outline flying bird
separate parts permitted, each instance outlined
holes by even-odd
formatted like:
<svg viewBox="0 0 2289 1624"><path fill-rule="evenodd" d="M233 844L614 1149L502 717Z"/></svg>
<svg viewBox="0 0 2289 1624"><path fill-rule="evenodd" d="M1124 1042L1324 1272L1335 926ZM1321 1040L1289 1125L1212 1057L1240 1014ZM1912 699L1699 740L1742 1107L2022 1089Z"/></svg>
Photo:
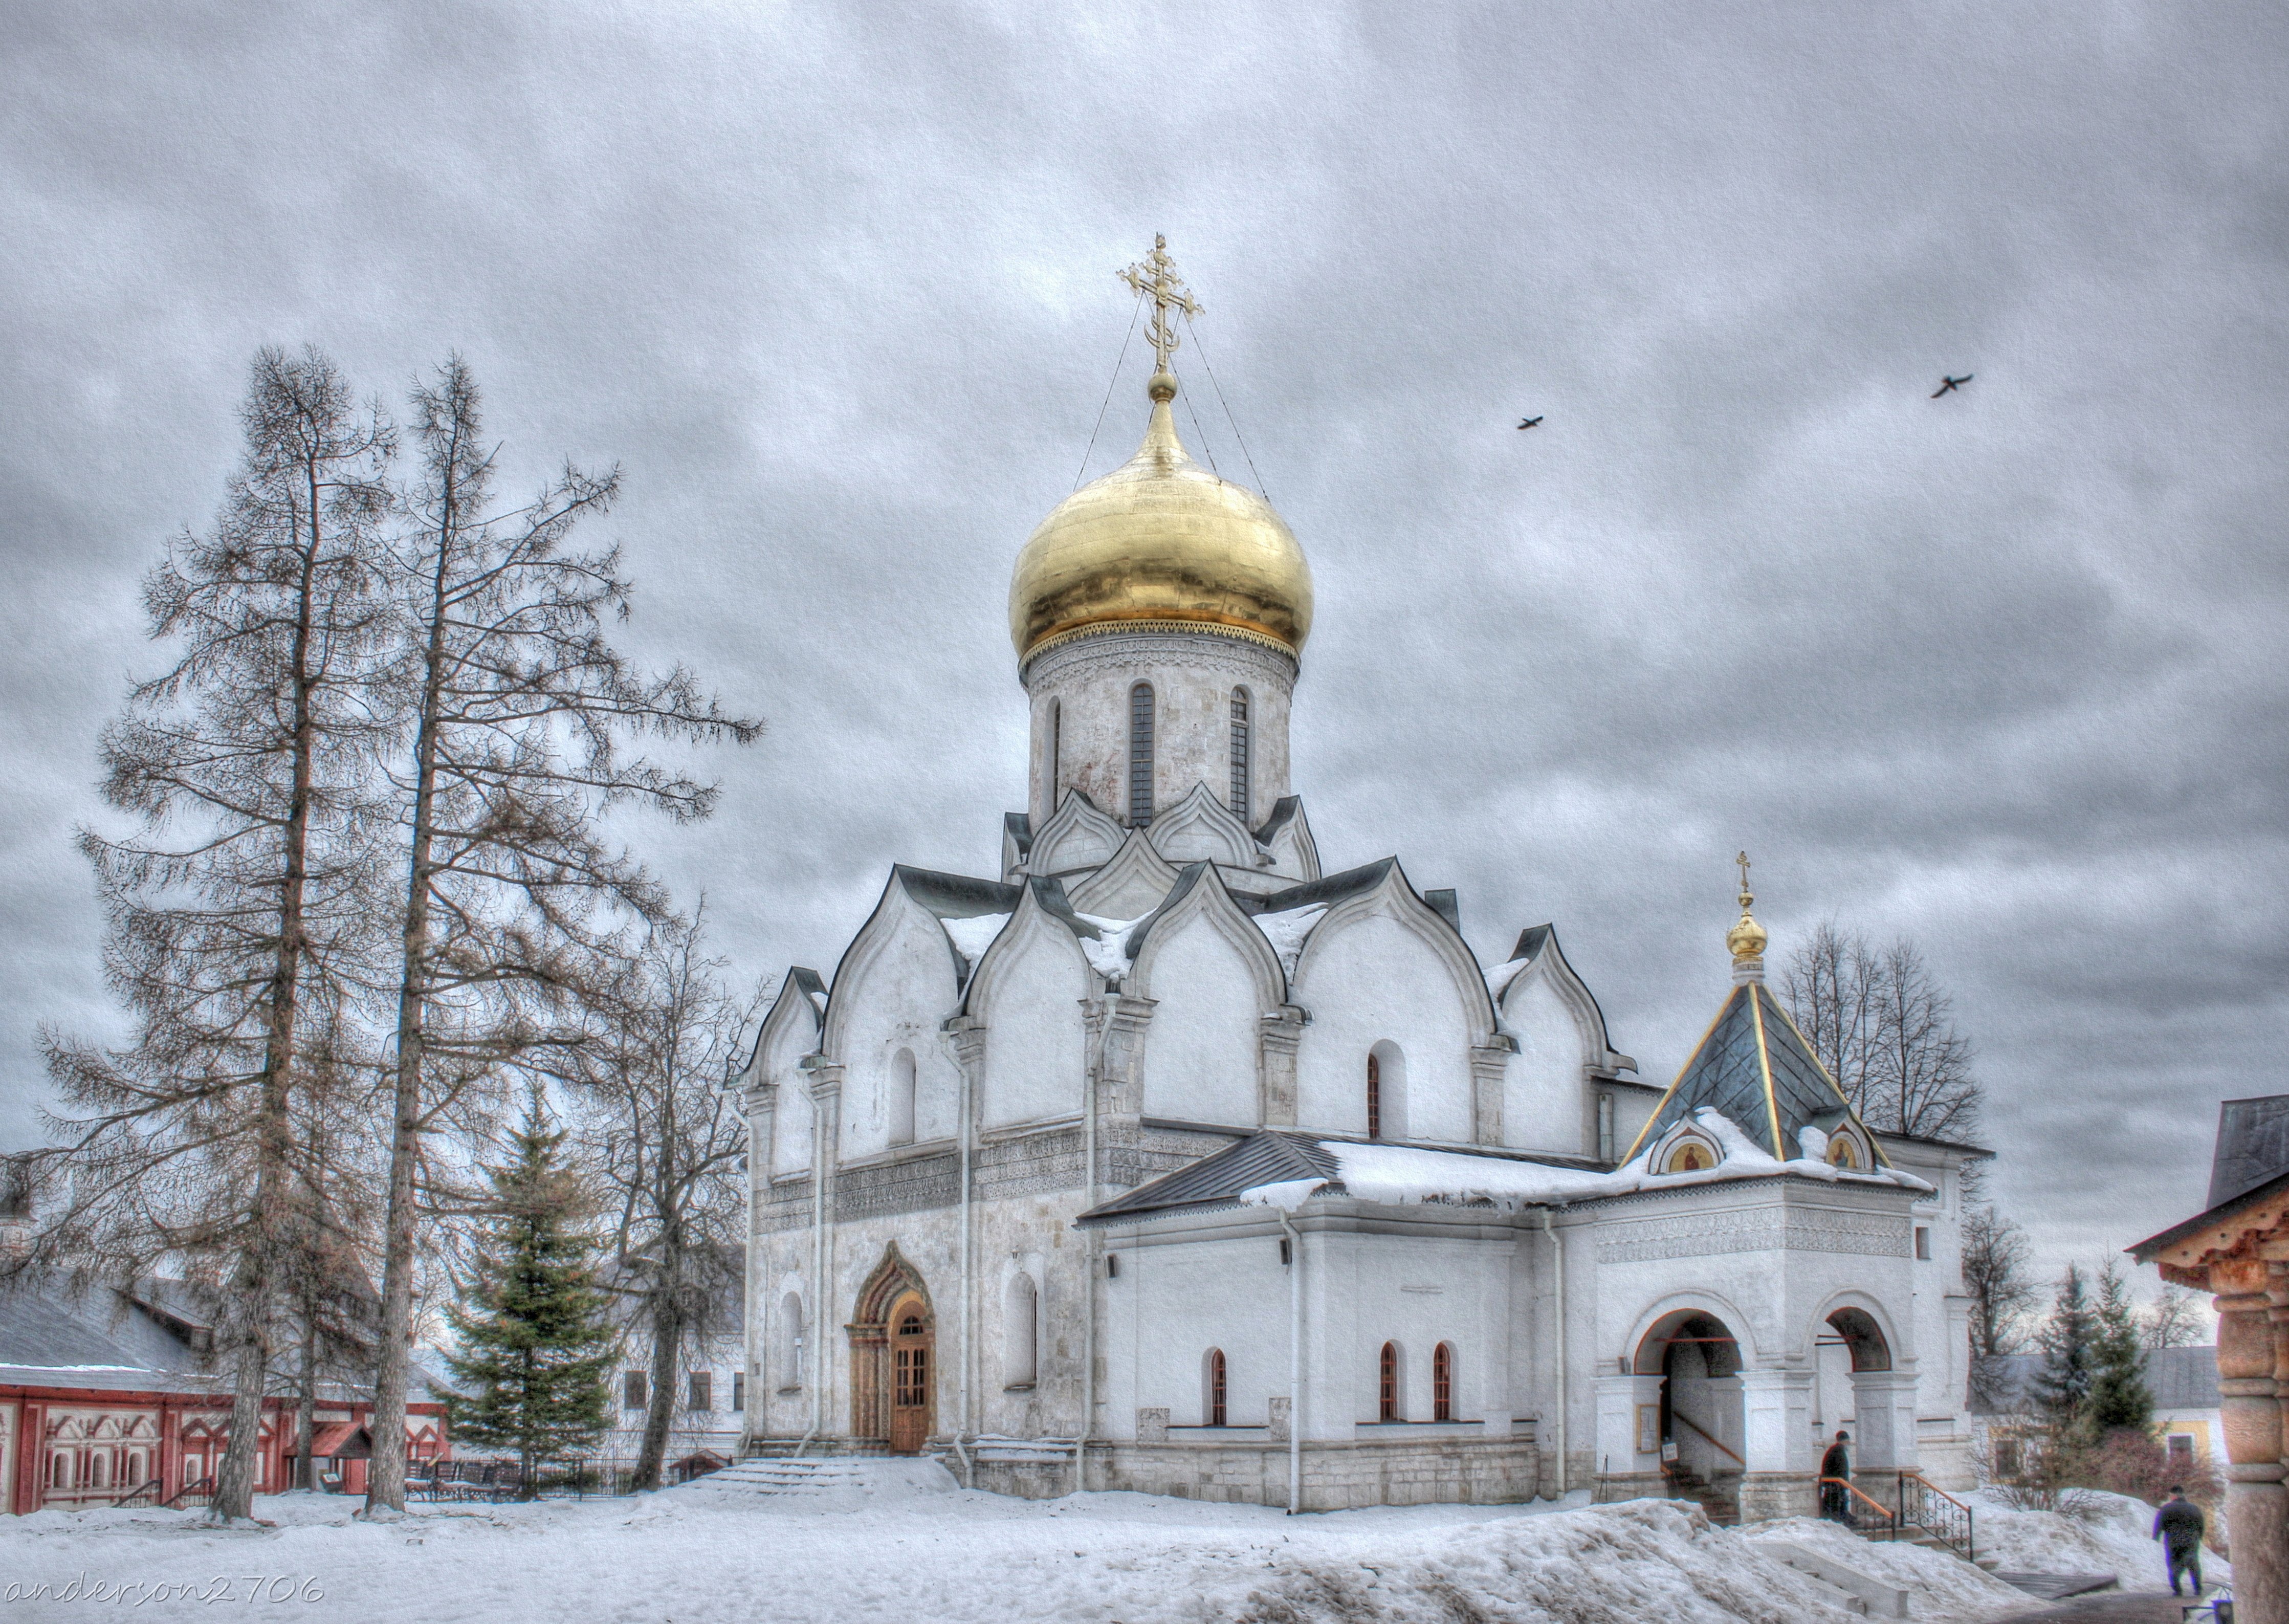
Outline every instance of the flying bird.
<svg viewBox="0 0 2289 1624"><path fill-rule="evenodd" d="M1966 374L1960 378L1954 377L1943 374L1943 381L1941 388L1934 392L1930 398L1936 399L1948 393L1958 389L1960 386L1972 380L1974 375Z"/></svg>
<svg viewBox="0 0 2289 1624"><path fill-rule="evenodd" d="M1541 424L1543 420L1543 416L1536 416L1522 420L1517 426L1519 430L1529 429Z"/></svg>

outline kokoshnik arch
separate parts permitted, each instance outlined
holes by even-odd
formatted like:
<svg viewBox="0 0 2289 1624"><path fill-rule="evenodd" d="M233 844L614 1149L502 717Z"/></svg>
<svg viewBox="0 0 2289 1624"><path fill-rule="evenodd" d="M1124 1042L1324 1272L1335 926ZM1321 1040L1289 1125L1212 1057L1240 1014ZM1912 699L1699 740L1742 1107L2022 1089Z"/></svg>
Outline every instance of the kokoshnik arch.
<svg viewBox="0 0 2289 1624"><path fill-rule="evenodd" d="M1812 1512L1821 1434L1852 1427L1862 1468L1918 1468L1942 1487L1968 1480L1966 1305L1959 1272L1960 1172L1977 1149L1870 1132L1763 986L1763 946L1743 879L1729 992L1686 1068L1666 1090L1639 1082L1548 924L1523 930L1508 961L1486 968L1461 935L1454 892L1417 890L1394 857L1327 874L1288 772L1289 706L1312 619L1312 574L1296 538L1265 499L1195 464L1174 427L1176 316L1198 313L1161 246L1124 276L1152 306L1150 415L1137 454L1057 506L1017 555L1009 625L1033 721L1027 810L1007 815L993 877L897 868L829 980L793 967L736 1084L752 1131L746 1447L751 1453L932 1452L975 1484L1026 1495L1124 1488L1318 1509L1376 1503L1687 1492L1750 1516Z"/></svg>

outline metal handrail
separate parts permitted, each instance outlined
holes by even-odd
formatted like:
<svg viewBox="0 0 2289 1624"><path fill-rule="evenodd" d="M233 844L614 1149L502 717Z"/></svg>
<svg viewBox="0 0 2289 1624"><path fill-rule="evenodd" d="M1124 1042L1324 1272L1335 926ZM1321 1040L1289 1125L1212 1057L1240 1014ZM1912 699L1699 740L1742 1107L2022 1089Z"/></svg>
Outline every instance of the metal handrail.
<svg viewBox="0 0 2289 1624"><path fill-rule="evenodd" d="M170 1507L185 1496L203 1492L212 1495L218 1481L215 1476L211 1475L187 1484L157 1503L161 1508Z"/></svg>
<svg viewBox="0 0 2289 1624"><path fill-rule="evenodd" d="M1822 1485L1832 1485L1842 1489L1854 1499L1865 1503L1878 1520L1896 1535L1898 1520L1896 1512L1856 1487L1847 1478L1822 1476L1816 1480Z"/></svg>
<svg viewBox="0 0 2289 1624"><path fill-rule="evenodd" d="M131 1491L114 1499L109 1504L109 1508L120 1508L147 1494L164 1489L164 1478L154 1477L140 1484Z"/></svg>
<svg viewBox="0 0 2289 1624"><path fill-rule="evenodd" d="M1899 1474L1900 1519L1922 1528L1966 1560L1973 1560L1975 1553L1975 1515L1973 1508L1932 1484L1915 1470L1902 1469ZM1930 1500L1934 1497L1952 1509L1952 1516L1943 1513L1935 1518L1929 1514ZM1912 1516L1910 1511L1909 1485L1912 1483L1918 1491L1918 1503Z"/></svg>
<svg viewBox="0 0 2289 1624"><path fill-rule="evenodd" d="M1746 1469L1744 1460L1685 1413L1672 1405L1671 1412L1673 1420L1681 1421L1698 1434L1711 1444Z"/></svg>

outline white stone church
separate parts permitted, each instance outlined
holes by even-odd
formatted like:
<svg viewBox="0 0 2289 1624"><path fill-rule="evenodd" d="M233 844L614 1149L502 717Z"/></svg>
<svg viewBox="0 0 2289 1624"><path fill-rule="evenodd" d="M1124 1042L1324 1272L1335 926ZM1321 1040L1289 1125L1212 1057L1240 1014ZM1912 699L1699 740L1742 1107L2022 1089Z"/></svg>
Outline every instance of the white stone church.
<svg viewBox="0 0 2289 1624"><path fill-rule="evenodd" d="M1461 932L1454 893L1417 891L1395 857L1327 872L1288 774L1288 710L1312 611L1305 556L1264 499L1196 465L1175 432L1168 313L1191 308L1158 249L1130 277L1154 306L1151 419L1135 457L1057 506L1017 556L1010 625L1033 722L1028 810L1005 818L996 872L974 877L897 867L830 979L794 967L738 1082L752 1135L745 1447L749 1453L930 1452L973 1484L1029 1496L1115 1488L1320 1509L1381 1503L1681 1492L1749 1517L1811 1511L1824 1439L1850 1429L1861 1485L1886 1497L1909 1468L1944 1488L1967 1483L1966 1340L1958 1235L1966 1147L1870 1132L1763 983L1764 934L1742 902L1727 984L1711 945L1711 1027L1672 1085L1641 1083L1547 924L1522 930L1506 963L1484 966Z"/></svg>

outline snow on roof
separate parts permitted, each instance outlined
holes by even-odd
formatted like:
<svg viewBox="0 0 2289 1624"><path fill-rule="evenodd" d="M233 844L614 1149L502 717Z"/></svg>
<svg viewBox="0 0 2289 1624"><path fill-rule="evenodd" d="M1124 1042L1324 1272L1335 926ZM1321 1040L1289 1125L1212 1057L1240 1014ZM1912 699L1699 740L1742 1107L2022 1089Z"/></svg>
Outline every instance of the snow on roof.
<svg viewBox="0 0 2289 1624"><path fill-rule="evenodd" d="M974 966L1012 916L1011 912L953 918L941 918L940 923L955 948L970 966Z"/></svg>
<svg viewBox="0 0 2289 1624"><path fill-rule="evenodd" d="M1491 997L1498 1004L1510 985L1527 966L1532 961L1527 958L1516 958L1485 971L1485 980Z"/></svg>
<svg viewBox="0 0 2289 1624"><path fill-rule="evenodd" d="M1121 920L1075 912L1075 917L1097 930L1097 938L1078 937L1079 944L1094 970L1107 980L1119 980L1127 974L1129 967L1127 939L1142 918Z"/></svg>
<svg viewBox="0 0 2289 1624"><path fill-rule="evenodd" d="M1316 904L1278 912L1256 915L1255 923L1274 949L1285 973L1293 978L1304 945L1312 929L1328 911L1328 904Z"/></svg>
<svg viewBox="0 0 2289 1624"><path fill-rule="evenodd" d="M1689 1172L1661 1173L1649 1170L1647 1151L1611 1172L1594 1172L1546 1164L1467 1153L1335 1140L1317 1141L1338 1165L1336 1180L1288 1180L1249 1188L1237 1197L1244 1204L1276 1205L1292 1211L1328 1182L1339 1182L1353 1198L1389 1204L1443 1201L1489 1201L1507 1210L1523 1204L1560 1205L1647 1190L1787 1174L1838 1182L1887 1186L1929 1193L1931 1185L1893 1169L1862 1172L1836 1168L1806 1145L1806 1155L1783 1163L1764 1151L1734 1123L1712 1108L1695 1111L1694 1124L1718 1143L1723 1154L1718 1166Z"/></svg>

